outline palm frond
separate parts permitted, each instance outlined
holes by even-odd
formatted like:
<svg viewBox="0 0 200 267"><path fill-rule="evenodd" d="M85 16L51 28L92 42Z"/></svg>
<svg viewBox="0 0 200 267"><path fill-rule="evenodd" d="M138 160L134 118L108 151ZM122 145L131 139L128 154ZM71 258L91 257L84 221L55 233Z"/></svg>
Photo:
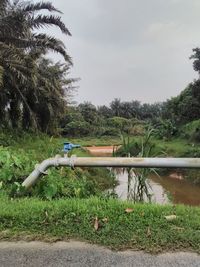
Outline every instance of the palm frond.
<svg viewBox="0 0 200 267"><path fill-rule="evenodd" d="M0 43L0 62L1 60L5 61L10 58L15 59L23 60L24 56L25 55L23 50L19 48L16 47L16 46L8 44L1 42Z"/></svg>
<svg viewBox="0 0 200 267"><path fill-rule="evenodd" d="M31 29L37 29L45 27L49 25L51 26L53 25L59 27L62 32L70 36L72 35L65 25L61 20L61 17L57 16L49 15L50 16L44 15L39 15L36 17L31 17L33 18L29 21Z"/></svg>
<svg viewBox="0 0 200 267"><path fill-rule="evenodd" d="M5 38L9 36L18 38L23 37L25 36L30 29L30 28L27 22L26 22L27 20L23 13L19 12L15 12L14 11L10 12L4 16L0 17L0 23L1 27L0 36Z"/></svg>
<svg viewBox="0 0 200 267"><path fill-rule="evenodd" d="M22 12L29 13L31 13L42 10L47 10L51 12L56 12L63 13L57 9L53 6L51 2L39 2L37 3L25 3L22 8L21 7Z"/></svg>
<svg viewBox="0 0 200 267"><path fill-rule="evenodd" d="M5 13L6 11L7 4L9 3L9 0L1 0L0 3L0 13L1 15Z"/></svg>
<svg viewBox="0 0 200 267"><path fill-rule="evenodd" d="M3 78L4 70L2 66L0 66L0 86L2 86L3 82Z"/></svg>
<svg viewBox="0 0 200 267"><path fill-rule="evenodd" d="M64 43L60 40L56 38L49 36L45 34L34 34L34 39L35 39L33 43L33 47L39 47L43 48L44 47L51 51L56 52L62 55L66 61L70 63L72 66L72 60L70 56L67 53L65 49Z"/></svg>

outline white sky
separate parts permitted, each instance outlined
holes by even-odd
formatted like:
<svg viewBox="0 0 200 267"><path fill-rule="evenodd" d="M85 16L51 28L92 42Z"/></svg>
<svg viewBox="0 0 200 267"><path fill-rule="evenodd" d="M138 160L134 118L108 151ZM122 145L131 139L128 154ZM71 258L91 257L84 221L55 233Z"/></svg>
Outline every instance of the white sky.
<svg viewBox="0 0 200 267"><path fill-rule="evenodd" d="M62 39L65 43L69 54L72 56L74 64L71 74L72 77L80 77L79 88L75 100L79 102L90 101L96 104L108 104L116 97L125 100L131 100L136 99L141 101L150 103L165 100L171 96L175 96L186 87L189 82L193 81L197 76L192 67L192 62L188 59L192 53L192 49L200 45L200 0L53 0L52 3L63 12L62 18L72 34L71 38L63 36L57 29L51 27L51 33ZM55 60L60 57L54 55Z"/></svg>

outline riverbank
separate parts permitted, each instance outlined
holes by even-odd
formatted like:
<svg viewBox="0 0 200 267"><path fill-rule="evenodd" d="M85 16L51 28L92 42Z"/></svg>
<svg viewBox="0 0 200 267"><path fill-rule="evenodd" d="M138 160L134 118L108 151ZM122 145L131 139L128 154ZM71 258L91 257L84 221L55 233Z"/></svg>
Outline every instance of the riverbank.
<svg viewBox="0 0 200 267"><path fill-rule="evenodd" d="M170 205L134 204L111 199L105 200L97 198L84 199L63 199L50 201L43 201L33 198L17 200L10 200L1 197L0 202L0 240L41 240L49 242L60 240L74 239L102 245L114 249L129 249L144 250L150 252L156 252L180 250L188 250L200 253L200 208L191 207L178 205L174 206ZM171 218L164 216L176 215Z"/></svg>

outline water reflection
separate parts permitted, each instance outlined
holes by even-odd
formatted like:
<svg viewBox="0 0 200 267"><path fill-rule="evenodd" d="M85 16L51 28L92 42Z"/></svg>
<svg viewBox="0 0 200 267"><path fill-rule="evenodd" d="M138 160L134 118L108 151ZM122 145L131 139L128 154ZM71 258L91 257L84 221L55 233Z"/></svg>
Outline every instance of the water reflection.
<svg viewBox="0 0 200 267"><path fill-rule="evenodd" d="M194 185L185 180L174 179L169 176L163 176L151 175L148 180L149 185L149 191L152 195L152 202L162 204L166 204L172 202L176 204L184 204L189 205L196 206L200 205L200 186ZM119 182L119 185L115 189L116 194L122 199L126 200L128 196L128 190L127 192L128 184L128 173L125 171L120 170L122 169L118 169L114 171ZM131 185L132 189L134 187L135 179L134 176Z"/></svg>
<svg viewBox="0 0 200 267"><path fill-rule="evenodd" d="M194 185L183 179L183 180L174 179L168 176L163 176L159 178L154 175L155 176L151 176L151 181L155 184L159 185L161 187L167 192L169 192L172 197L173 201L173 203L179 204L196 205L200 205L200 186Z"/></svg>
<svg viewBox="0 0 200 267"><path fill-rule="evenodd" d="M131 195L133 195L133 189L136 181L134 180L136 179L134 175L133 176L130 186L130 194L128 191L128 175L127 171L123 171L122 169L115 169L114 172L118 181L119 181L119 184L115 189L116 194L122 199L125 200L129 197L129 199L131 199ZM165 190L159 183L151 179L148 179L147 181L149 185L148 188L149 192L152 196L151 198L152 202L163 204L169 203L168 193ZM159 178L157 179L162 179L160 178ZM146 200L147 202L147 197Z"/></svg>
<svg viewBox="0 0 200 267"><path fill-rule="evenodd" d="M167 203L172 202L176 204L183 204L196 206L200 206L200 186L194 185L183 179L172 178L172 176L161 176L159 177L155 175L151 175L148 180L150 186L149 187L150 192L152 195L152 202L163 204ZM124 172L120 169L115 169L116 178L118 179L119 185L115 189L115 191L119 197L124 200L128 199L127 198L128 180L128 174L126 171ZM93 147L87 149L93 156L112 156L113 146L107 147ZM134 186L134 176L131 183L132 189Z"/></svg>

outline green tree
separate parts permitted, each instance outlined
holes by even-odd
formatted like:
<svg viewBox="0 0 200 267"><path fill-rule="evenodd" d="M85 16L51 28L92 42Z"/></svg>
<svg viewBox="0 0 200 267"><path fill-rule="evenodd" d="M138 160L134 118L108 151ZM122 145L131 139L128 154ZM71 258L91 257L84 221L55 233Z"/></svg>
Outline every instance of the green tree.
<svg viewBox="0 0 200 267"><path fill-rule="evenodd" d="M66 52L64 44L61 40L38 31L45 27L54 26L59 27L64 34L71 35L59 16L42 14L41 11L45 11L61 13L49 2L40 2L36 3L25 1L16 1L2 0L0 3L0 25L1 29L0 34L0 119L2 124L7 114L8 114L12 127L19 127L20 119L20 113L23 112L23 124L26 129L32 126L37 127L43 125L46 130L48 128L43 124L42 113L46 114L45 122L50 121L47 116L51 113L55 118L57 109L55 107L62 101L64 93L61 80L59 82L60 88L58 91L58 81L60 77L56 76L57 82L57 87L53 89L48 80L53 73L52 67L48 66L48 68L43 69L39 59L49 51L53 51L62 54L67 64L67 69L72 64L70 56ZM58 66L54 66L54 71L58 73ZM61 66L59 66L61 72L63 72ZM43 104L44 110L40 108ZM49 75L47 75L46 71L49 71ZM49 111L54 108L54 112ZM55 81L51 84L55 85Z"/></svg>
<svg viewBox="0 0 200 267"><path fill-rule="evenodd" d="M196 47L198 48L194 48L193 51L193 53L190 58L191 59L195 60L193 62L193 66L194 70L198 72L199 76L200 74L200 48Z"/></svg>
<svg viewBox="0 0 200 267"><path fill-rule="evenodd" d="M91 103L89 102L86 102L79 104L78 109L81 113L85 121L91 124L95 124L97 121L97 111L96 107Z"/></svg>
<svg viewBox="0 0 200 267"><path fill-rule="evenodd" d="M121 113L121 100L117 98L116 98L110 103L110 107L113 113L113 115L119 117Z"/></svg>

